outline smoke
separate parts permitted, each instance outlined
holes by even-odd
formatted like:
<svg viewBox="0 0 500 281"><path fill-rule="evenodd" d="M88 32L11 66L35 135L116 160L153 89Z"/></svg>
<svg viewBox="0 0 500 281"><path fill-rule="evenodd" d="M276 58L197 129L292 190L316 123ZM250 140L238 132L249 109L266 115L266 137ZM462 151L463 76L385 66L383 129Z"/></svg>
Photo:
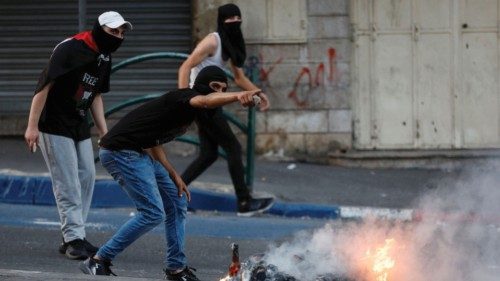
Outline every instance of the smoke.
<svg viewBox="0 0 500 281"><path fill-rule="evenodd" d="M425 281L429 280L452 281L488 281L499 280L500 268L500 174L496 168L480 167L462 172L458 178L441 183L435 190L424 195L416 204L415 219L410 222L378 220L374 218L356 222L340 223L331 222L316 231L299 233L291 242L271 246L265 257L266 263L275 265L282 272L293 276L299 280L314 280L317 276L330 273L360 281L376 281L384 279L373 270L375 251L388 244L386 256L394 261L394 268L387 270L387 281Z"/></svg>

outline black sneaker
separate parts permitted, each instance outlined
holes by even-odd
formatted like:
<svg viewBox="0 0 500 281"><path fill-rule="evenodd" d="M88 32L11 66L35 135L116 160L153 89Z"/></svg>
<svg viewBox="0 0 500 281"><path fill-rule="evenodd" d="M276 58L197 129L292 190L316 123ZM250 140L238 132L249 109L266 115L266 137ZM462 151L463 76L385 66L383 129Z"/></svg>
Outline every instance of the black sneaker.
<svg viewBox="0 0 500 281"><path fill-rule="evenodd" d="M77 260L81 260L85 259L89 257L89 255L86 249L84 241L81 239L77 239L66 243L67 245L65 253L66 257L70 259ZM61 245L60 250L62 246L63 245Z"/></svg>
<svg viewBox="0 0 500 281"><path fill-rule="evenodd" d="M238 202L238 210L237 215L240 216L252 216L258 213L261 213L271 208L274 203L274 198L270 197L266 197L268 198L251 198L248 200L246 200Z"/></svg>
<svg viewBox="0 0 500 281"><path fill-rule="evenodd" d="M64 238L63 238L61 243L58 249L59 253L61 254L65 254L66 252L66 250L69 244L65 242L64 243Z"/></svg>
<svg viewBox="0 0 500 281"><path fill-rule="evenodd" d="M93 245L87 240L84 237L83 241L85 248L89 256L94 256L92 255L96 254L99 249L99 248Z"/></svg>
<svg viewBox="0 0 500 281"><path fill-rule="evenodd" d="M89 256L96 254L99 249L100 248L96 247L89 242L89 241L84 238L83 240L84 246ZM67 249L69 245L69 243L64 242L64 238L60 245L58 250L60 254L65 254Z"/></svg>
<svg viewBox="0 0 500 281"><path fill-rule="evenodd" d="M164 270L165 274L165 275L164 279L168 280L179 281L201 281L194 274L191 270L197 271L196 270L196 269L190 267L186 267L183 271L179 272L180 273L173 274L167 270Z"/></svg>
<svg viewBox="0 0 500 281"><path fill-rule="evenodd" d="M109 275L118 276L112 272L110 268L113 264L109 261L105 261L97 260L91 257L89 258L79 264L79 268L81 269L83 273L91 275L104 275L111 276Z"/></svg>

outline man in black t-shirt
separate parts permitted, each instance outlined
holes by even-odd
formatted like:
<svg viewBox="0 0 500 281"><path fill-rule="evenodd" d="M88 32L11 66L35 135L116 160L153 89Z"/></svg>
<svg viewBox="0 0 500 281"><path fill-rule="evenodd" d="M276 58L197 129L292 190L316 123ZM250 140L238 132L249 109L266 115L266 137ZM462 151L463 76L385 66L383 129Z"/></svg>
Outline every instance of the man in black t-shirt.
<svg viewBox="0 0 500 281"><path fill-rule="evenodd" d="M89 108L92 114L99 136L104 135L107 131L101 94L109 91L109 85L111 65L111 53L117 50L124 38L125 31L133 28L118 12L108 11L99 16L92 31L82 32L59 43L54 49L47 66L42 73L32 102L25 139L30 150L34 153L39 145L51 176L53 190L60 217L63 242L58 251L71 259L84 259L94 254L98 249L86 240L85 225L93 193L95 174L93 151L90 136L90 129L87 119Z"/></svg>
<svg viewBox="0 0 500 281"><path fill-rule="evenodd" d="M121 252L138 238L161 223L165 221L165 233L167 242L164 274L167 280L192 281L199 281L187 265L187 261L184 251L184 229L187 210L187 203L190 199L190 193L185 183L168 160L162 145L183 134L198 115L209 115L215 113L210 109L238 101L242 106L254 106L253 98L261 94L260 90L229 93L223 93L227 88L227 78L223 70L215 66L208 66L200 71L192 89L187 88L172 91L137 108L126 115L101 139L99 156L104 167L122 187L134 203L138 213L122 226L99 250L94 257L88 259L80 264L80 269L85 273L95 275L111 275L111 261Z"/></svg>

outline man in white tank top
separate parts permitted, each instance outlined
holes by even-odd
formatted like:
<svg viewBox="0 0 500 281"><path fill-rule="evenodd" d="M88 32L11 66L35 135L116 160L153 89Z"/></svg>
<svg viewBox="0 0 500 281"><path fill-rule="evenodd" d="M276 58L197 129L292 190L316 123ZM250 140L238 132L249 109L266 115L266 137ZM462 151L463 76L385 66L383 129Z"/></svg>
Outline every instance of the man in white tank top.
<svg viewBox="0 0 500 281"><path fill-rule="evenodd" d="M269 209L274 202L274 198L270 197L264 198L253 198L245 182L244 173L244 168L241 156L241 146L222 113L222 108L216 108L197 118L198 131L200 142L200 152L198 158L190 164L181 177L187 185L205 171L218 158L218 145L223 148L227 156L229 170L237 198L237 214L243 216L249 216ZM178 88L182 89L191 86L199 71L206 66L215 65L222 68L228 62L235 79L236 85L245 90L254 90L258 89L245 75L242 68L246 57L245 43L240 29L241 21L241 13L238 7L232 3L218 7L217 31L209 34L200 42L179 69L178 80ZM262 111L268 110L270 104L268 98L264 93L259 93L261 100L258 108Z"/></svg>

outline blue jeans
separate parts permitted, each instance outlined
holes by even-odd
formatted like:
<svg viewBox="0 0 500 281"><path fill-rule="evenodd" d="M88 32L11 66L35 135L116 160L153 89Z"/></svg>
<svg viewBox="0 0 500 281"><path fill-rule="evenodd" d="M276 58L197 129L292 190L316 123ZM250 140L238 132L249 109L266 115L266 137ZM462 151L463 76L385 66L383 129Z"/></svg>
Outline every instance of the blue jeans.
<svg viewBox="0 0 500 281"><path fill-rule="evenodd" d="M167 270L183 269L186 265L186 257L184 251L185 229L185 222L187 211L187 201L186 196L179 197L177 188L162 165L147 154L129 150L114 151L101 148L99 152L101 163L120 185L136 206L138 213L124 224L97 252L98 257L108 260L113 260L117 254L121 252L138 238L163 222L165 223L165 232L167 244L165 264Z"/></svg>

